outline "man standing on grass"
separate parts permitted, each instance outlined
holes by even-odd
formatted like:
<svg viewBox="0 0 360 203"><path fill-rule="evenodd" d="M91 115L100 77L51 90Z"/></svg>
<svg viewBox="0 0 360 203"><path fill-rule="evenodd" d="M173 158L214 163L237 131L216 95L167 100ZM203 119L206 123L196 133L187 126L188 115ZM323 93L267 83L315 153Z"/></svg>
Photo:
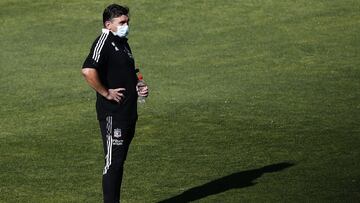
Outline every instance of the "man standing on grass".
<svg viewBox="0 0 360 203"><path fill-rule="evenodd" d="M96 104L97 117L99 121L102 137L105 156L105 164L102 181L104 202L109 203L120 202L120 191L122 179L124 162L126 158L129 147L135 132L135 127L137 119L137 96L147 97L148 93L147 85L139 87L135 68L135 64L131 50L127 41L127 37L129 30L129 8L114 4L107 6L103 13L103 28L100 36L96 38L91 48L90 52L83 65L82 69L82 73L88 83L96 92L97 97Z"/></svg>

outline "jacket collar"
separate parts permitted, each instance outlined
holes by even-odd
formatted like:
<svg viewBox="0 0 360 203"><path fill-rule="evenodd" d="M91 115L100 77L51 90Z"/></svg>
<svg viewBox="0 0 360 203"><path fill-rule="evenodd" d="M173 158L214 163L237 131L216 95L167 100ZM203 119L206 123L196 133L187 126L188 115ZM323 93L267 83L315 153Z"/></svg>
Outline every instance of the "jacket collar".
<svg viewBox="0 0 360 203"><path fill-rule="evenodd" d="M129 40L125 37L121 38L117 36L111 31L109 29L103 28L102 29L102 33L105 33L110 35L116 39L117 40L121 42L126 42Z"/></svg>

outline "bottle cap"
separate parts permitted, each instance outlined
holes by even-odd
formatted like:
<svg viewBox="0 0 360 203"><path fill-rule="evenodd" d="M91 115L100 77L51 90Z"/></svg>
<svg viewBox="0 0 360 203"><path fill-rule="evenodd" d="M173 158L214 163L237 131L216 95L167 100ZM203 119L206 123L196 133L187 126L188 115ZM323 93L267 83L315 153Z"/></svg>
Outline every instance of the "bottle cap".
<svg viewBox="0 0 360 203"><path fill-rule="evenodd" d="M143 77L141 73L139 72L137 76L139 80L143 80Z"/></svg>

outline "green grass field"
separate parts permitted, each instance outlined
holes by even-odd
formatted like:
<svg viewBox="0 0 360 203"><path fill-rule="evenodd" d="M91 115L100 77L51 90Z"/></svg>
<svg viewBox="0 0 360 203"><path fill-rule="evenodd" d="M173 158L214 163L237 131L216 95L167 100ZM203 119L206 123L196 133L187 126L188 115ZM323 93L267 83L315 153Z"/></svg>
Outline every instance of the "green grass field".
<svg viewBox="0 0 360 203"><path fill-rule="evenodd" d="M147 103L139 107L139 117L136 136L132 144L126 165L122 193L123 202L158 202L164 200L211 202L357 202L360 198L360 18L358 0L200 0L190 1L140 0L136 1L124 0L131 10L131 27L129 39L136 60L151 90ZM81 76L80 69L94 39L100 33L103 9L112 2L76 0L0 0L0 7L0 71L1 110L0 115L0 202L102 202L101 177L104 160L99 130L94 107L95 95Z"/></svg>

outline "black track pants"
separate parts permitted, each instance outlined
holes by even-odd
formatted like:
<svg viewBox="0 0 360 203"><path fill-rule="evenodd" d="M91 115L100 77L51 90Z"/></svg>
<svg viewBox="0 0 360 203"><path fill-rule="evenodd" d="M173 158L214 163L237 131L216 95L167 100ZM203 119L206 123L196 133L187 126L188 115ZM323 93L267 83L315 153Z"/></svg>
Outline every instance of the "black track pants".
<svg viewBox="0 0 360 203"><path fill-rule="evenodd" d="M102 182L104 203L116 203L120 202L120 191L123 173L123 166L126 159L127 153L131 142L134 136L135 130L135 123L130 125L124 125L123 123L113 120L112 116L108 116L105 120L99 120L102 137L105 156L105 166L104 166Z"/></svg>

